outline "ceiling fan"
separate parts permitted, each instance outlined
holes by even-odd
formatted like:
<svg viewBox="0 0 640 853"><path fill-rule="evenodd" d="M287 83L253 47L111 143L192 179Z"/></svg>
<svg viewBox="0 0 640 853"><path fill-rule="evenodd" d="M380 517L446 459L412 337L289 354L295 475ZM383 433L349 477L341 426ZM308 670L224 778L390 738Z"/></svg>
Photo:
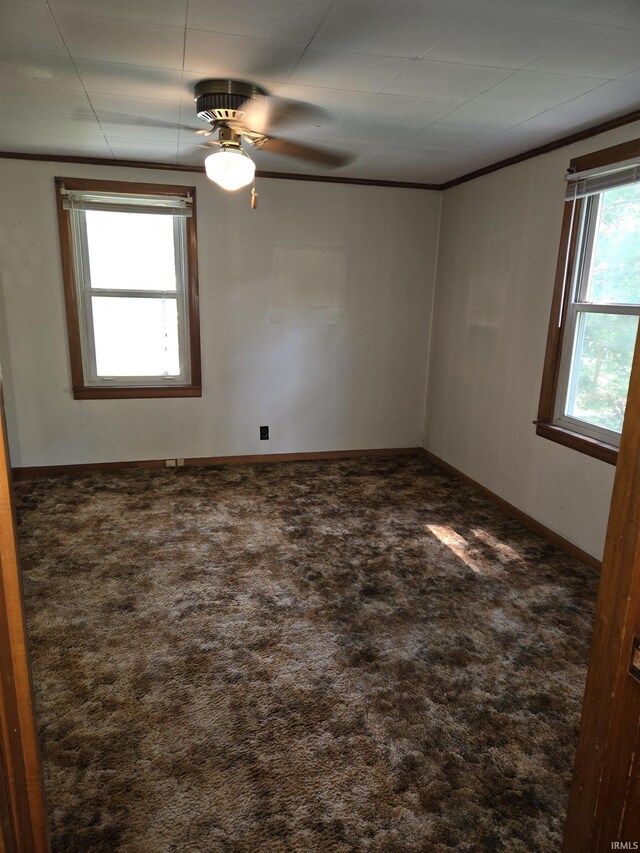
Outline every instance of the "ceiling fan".
<svg viewBox="0 0 640 853"><path fill-rule="evenodd" d="M349 155L291 141L273 135L272 130L300 121L308 121L320 114L320 110L304 103L271 96L262 88L254 83L224 79L207 79L195 84L194 97L198 117L210 124L210 129L196 131L206 136L218 133L217 139L209 143L220 148L205 159L205 169L208 177L226 190L236 190L251 183L255 174L255 164L244 149L243 145L332 167L344 166L352 159Z"/></svg>

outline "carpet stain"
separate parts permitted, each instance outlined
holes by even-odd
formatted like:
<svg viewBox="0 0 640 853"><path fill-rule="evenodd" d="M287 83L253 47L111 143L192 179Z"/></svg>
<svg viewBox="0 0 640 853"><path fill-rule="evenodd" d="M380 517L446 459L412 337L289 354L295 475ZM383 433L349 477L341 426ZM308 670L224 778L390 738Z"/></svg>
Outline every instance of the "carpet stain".
<svg viewBox="0 0 640 853"><path fill-rule="evenodd" d="M135 470L41 478L15 483L27 615L54 852L120 851L135 853L446 853L555 853L560 847L598 584L598 574L531 533L470 488L416 456L207 468Z"/></svg>

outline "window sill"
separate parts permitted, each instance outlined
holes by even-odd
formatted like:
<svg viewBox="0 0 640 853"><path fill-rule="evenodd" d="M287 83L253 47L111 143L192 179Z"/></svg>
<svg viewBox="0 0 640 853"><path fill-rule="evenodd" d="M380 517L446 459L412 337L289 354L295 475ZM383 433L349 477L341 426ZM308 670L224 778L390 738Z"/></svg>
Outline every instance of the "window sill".
<svg viewBox="0 0 640 853"><path fill-rule="evenodd" d="M77 400L100 399L119 399L189 397L202 397L202 386L190 385L188 386L179 386L113 387L106 388L85 386L73 388L73 397Z"/></svg>
<svg viewBox="0 0 640 853"><path fill-rule="evenodd" d="M556 425L535 420L537 435L561 444L610 464L616 465L618 456L618 448L614 446L580 434Z"/></svg>

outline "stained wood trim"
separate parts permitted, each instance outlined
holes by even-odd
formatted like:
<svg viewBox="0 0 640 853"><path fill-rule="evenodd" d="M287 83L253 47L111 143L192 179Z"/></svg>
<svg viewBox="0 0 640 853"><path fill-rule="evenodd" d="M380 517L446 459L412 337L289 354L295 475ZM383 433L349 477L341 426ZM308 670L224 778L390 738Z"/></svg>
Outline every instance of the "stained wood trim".
<svg viewBox="0 0 640 853"><path fill-rule="evenodd" d="M266 178L336 183L442 191L490 173L540 155L640 120L640 110L636 110L598 124L492 164L441 184L361 179L335 176L320 176L295 173L263 171L258 170L255 175L260 178ZM129 168L141 168L169 171L205 173L204 166L192 166L155 162L131 160L115 160L106 158L24 153L25 152L0 151L0 159L17 159L50 162L60 162Z"/></svg>
<svg viewBox="0 0 640 853"><path fill-rule="evenodd" d="M68 184L69 179L55 177L54 181L59 232L62 270L69 349L69 356L72 381L74 389L84 387L84 377L82 363L82 352L75 272L73 259L71 218L68 213L63 207L63 202L60 190Z"/></svg>
<svg viewBox="0 0 640 853"><path fill-rule="evenodd" d="M7 764L3 756L2 749L2 738L0 738L0 853L17 853L16 844L17 831L15 827L12 811L8 798L7 781L8 775Z"/></svg>
<svg viewBox="0 0 640 853"><path fill-rule="evenodd" d="M537 418L535 422L537 435L611 464L617 464L618 450L615 446L590 438L579 433L553 423L563 345L563 340L567 311L577 258L580 220L585 199L565 202L555 277ZM576 171L609 165L640 155L640 138L572 159L570 166Z"/></svg>
<svg viewBox="0 0 640 853"><path fill-rule="evenodd" d="M151 183L103 180L68 177L55 177L56 188L60 197L60 188L81 191L91 191L117 193L127 193L141 195L174 196L187 197L194 194L195 188L191 186Z"/></svg>
<svg viewBox="0 0 640 853"><path fill-rule="evenodd" d="M202 390L200 385L176 386L149 386L145 387L139 386L130 387L112 385L108 387L74 386L72 390L74 399L79 400L102 399L137 399L191 397L202 397Z"/></svg>
<svg viewBox="0 0 640 853"><path fill-rule="evenodd" d="M579 230L578 226L582 210L583 198L573 202L565 202L557 261L542 380L537 421L543 423L551 423L553 416L563 340L564 325L567 312L567 298L574 271L575 255Z"/></svg>
<svg viewBox="0 0 640 853"><path fill-rule="evenodd" d="M637 340L629 387L628 398L608 525L579 739L570 794L563 848L563 853L599 853L613 849L613 842L638 842L640 826L640 793L637 776L638 761L637 748L640 729L640 683L629 672L633 636L640 636L640 335Z"/></svg>
<svg viewBox="0 0 640 853"><path fill-rule="evenodd" d="M117 160L109 158L77 156L71 155L39 154L9 151L0 151L0 159L15 159L40 162L57 162L84 165L91 165L130 168L141 168L164 171L185 172L205 172L204 167L190 166L148 161L141 161L129 159L123 160Z"/></svg>
<svg viewBox="0 0 640 853"><path fill-rule="evenodd" d="M105 158L58 155L34 154L18 152L0 151L0 159L18 159L32 161L73 163L81 165L89 165L158 170L163 171L186 172L203 174L205 170L204 166L181 165L158 162L131 160L117 160ZM430 190L438 191L442 187L438 184L415 182L352 178L339 176L308 175L299 173L279 172L256 170L256 177L260 178L333 183L369 186Z"/></svg>
<svg viewBox="0 0 640 853"><path fill-rule="evenodd" d="M536 422L536 434L560 444L616 466L618 457L618 449L613 446L563 428L557 425L540 422Z"/></svg>
<svg viewBox="0 0 640 853"><path fill-rule="evenodd" d="M303 452L215 457L200 457L185 459L185 465L211 465L256 464L279 462L312 461L316 460L367 457L386 457L414 455L420 452L420 448L414 447L406 448L385 448Z"/></svg>
<svg viewBox="0 0 640 853"><path fill-rule="evenodd" d="M311 175L299 173L290 173L263 171L258 170L255 175L260 178L275 179L283 179L299 181L344 184L363 186L375 186L379 187L413 189L440 191L442 185L429 183L415 182L350 178L338 176L324 175Z"/></svg>
<svg viewBox="0 0 640 853"><path fill-rule="evenodd" d="M109 471L139 468L166 468L165 460L144 460L109 462L82 463L72 464L38 466L16 467L12 469L13 480L22 480L45 476L53 476L91 472Z"/></svg>
<svg viewBox="0 0 640 853"><path fill-rule="evenodd" d="M516 518L525 526L558 547L570 556L578 559L598 571L601 565L600 561L573 543L558 534L484 486L426 449L421 449L424 456L434 465L442 469L481 493L508 514Z"/></svg>
<svg viewBox="0 0 640 853"><path fill-rule="evenodd" d="M9 822L13 843L19 853L47 853L49 846L48 828L35 719L20 571L17 551L15 523L7 449L3 407L0 394L0 677L0 747L4 795L9 808Z"/></svg>
<svg viewBox="0 0 640 853"><path fill-rule="evenodd" d="M640 110L635 110L569 135L561 137L553 141L473 171L441 184L440 189L445 190L459 185L507 167L550 152L586 139L593 137L622 126L628 125L640 120Z"/></svg>
<svg viewBox="0 0 640 853"><path fill-rule="evenodd" d="M216 466L246 464L267 464L277 462L286 462L365 457L387 457L413 455L423 452L419 447L405 447L403 448L384 448L286 453L196 457L183 459L185 467L194 466ZM103 471L133 468L166 468L166 460L155 459L149 460L86 463L46 466L16 467L12 472L15 479L27 479L40 476L68 474L96 471Z"/></svg>
<svg viewBox="0 0 640 853"><path fill-rule="evenodd" d="M630 771L628 775L628 788L626 792L622 822L622 826L620 834L622 838L640 839L640 724L637 728L636 741L633 748L634 759L631 764Z"/></svg>
<svg viewBox="0 0 640 853"><path fill-rule="evenodd" d="M610 165L614 163L621 162L640 157L640 139L635 139L624 143L574 158L570 162L570 167L572 171L579 172Z"/></svg>
<svg viewBox="0 0 640 853"><path fill-rule="evenodd" d="M201 364L198 278L196 190L194 186L86 179L67 177L56 177L54 181L60 240L61 255L73 396L77 400L100 399L111 399L201 397ZM84 377L78 300L73 253L71 217L68 210L63 209L62 188L73 190L92 190L106 192L167 196L191 196L192 215L186 219L186 244L188 275L188 296L187 303L191 375L190 385L144 386L120 386L115 382L106 387L98 387L87 385Z"/></svg>
<svg viewBox="0 0 640 853"><path fill-rule="evenodd" d="M186 247L188 267L188 312L191 383L190 388L194 393L186 396L201 396L202 392L201 357L199 288L197 240L197 221L196 188L190 186L190 192L192 199L192 216L187 218L186 231Z"/></svg>

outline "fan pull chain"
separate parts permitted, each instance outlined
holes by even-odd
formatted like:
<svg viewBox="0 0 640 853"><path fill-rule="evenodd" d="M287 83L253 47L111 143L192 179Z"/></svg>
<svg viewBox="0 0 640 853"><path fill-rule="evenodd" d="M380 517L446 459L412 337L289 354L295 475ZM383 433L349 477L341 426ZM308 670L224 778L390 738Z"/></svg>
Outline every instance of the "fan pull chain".
<svg viewBox="0 0 640 853"><path fill-rule="evenodd" d="M255 182L255 177L253 185L251 192L251 209L254 210L257 208L257 199L258 197Z"/></svg>

